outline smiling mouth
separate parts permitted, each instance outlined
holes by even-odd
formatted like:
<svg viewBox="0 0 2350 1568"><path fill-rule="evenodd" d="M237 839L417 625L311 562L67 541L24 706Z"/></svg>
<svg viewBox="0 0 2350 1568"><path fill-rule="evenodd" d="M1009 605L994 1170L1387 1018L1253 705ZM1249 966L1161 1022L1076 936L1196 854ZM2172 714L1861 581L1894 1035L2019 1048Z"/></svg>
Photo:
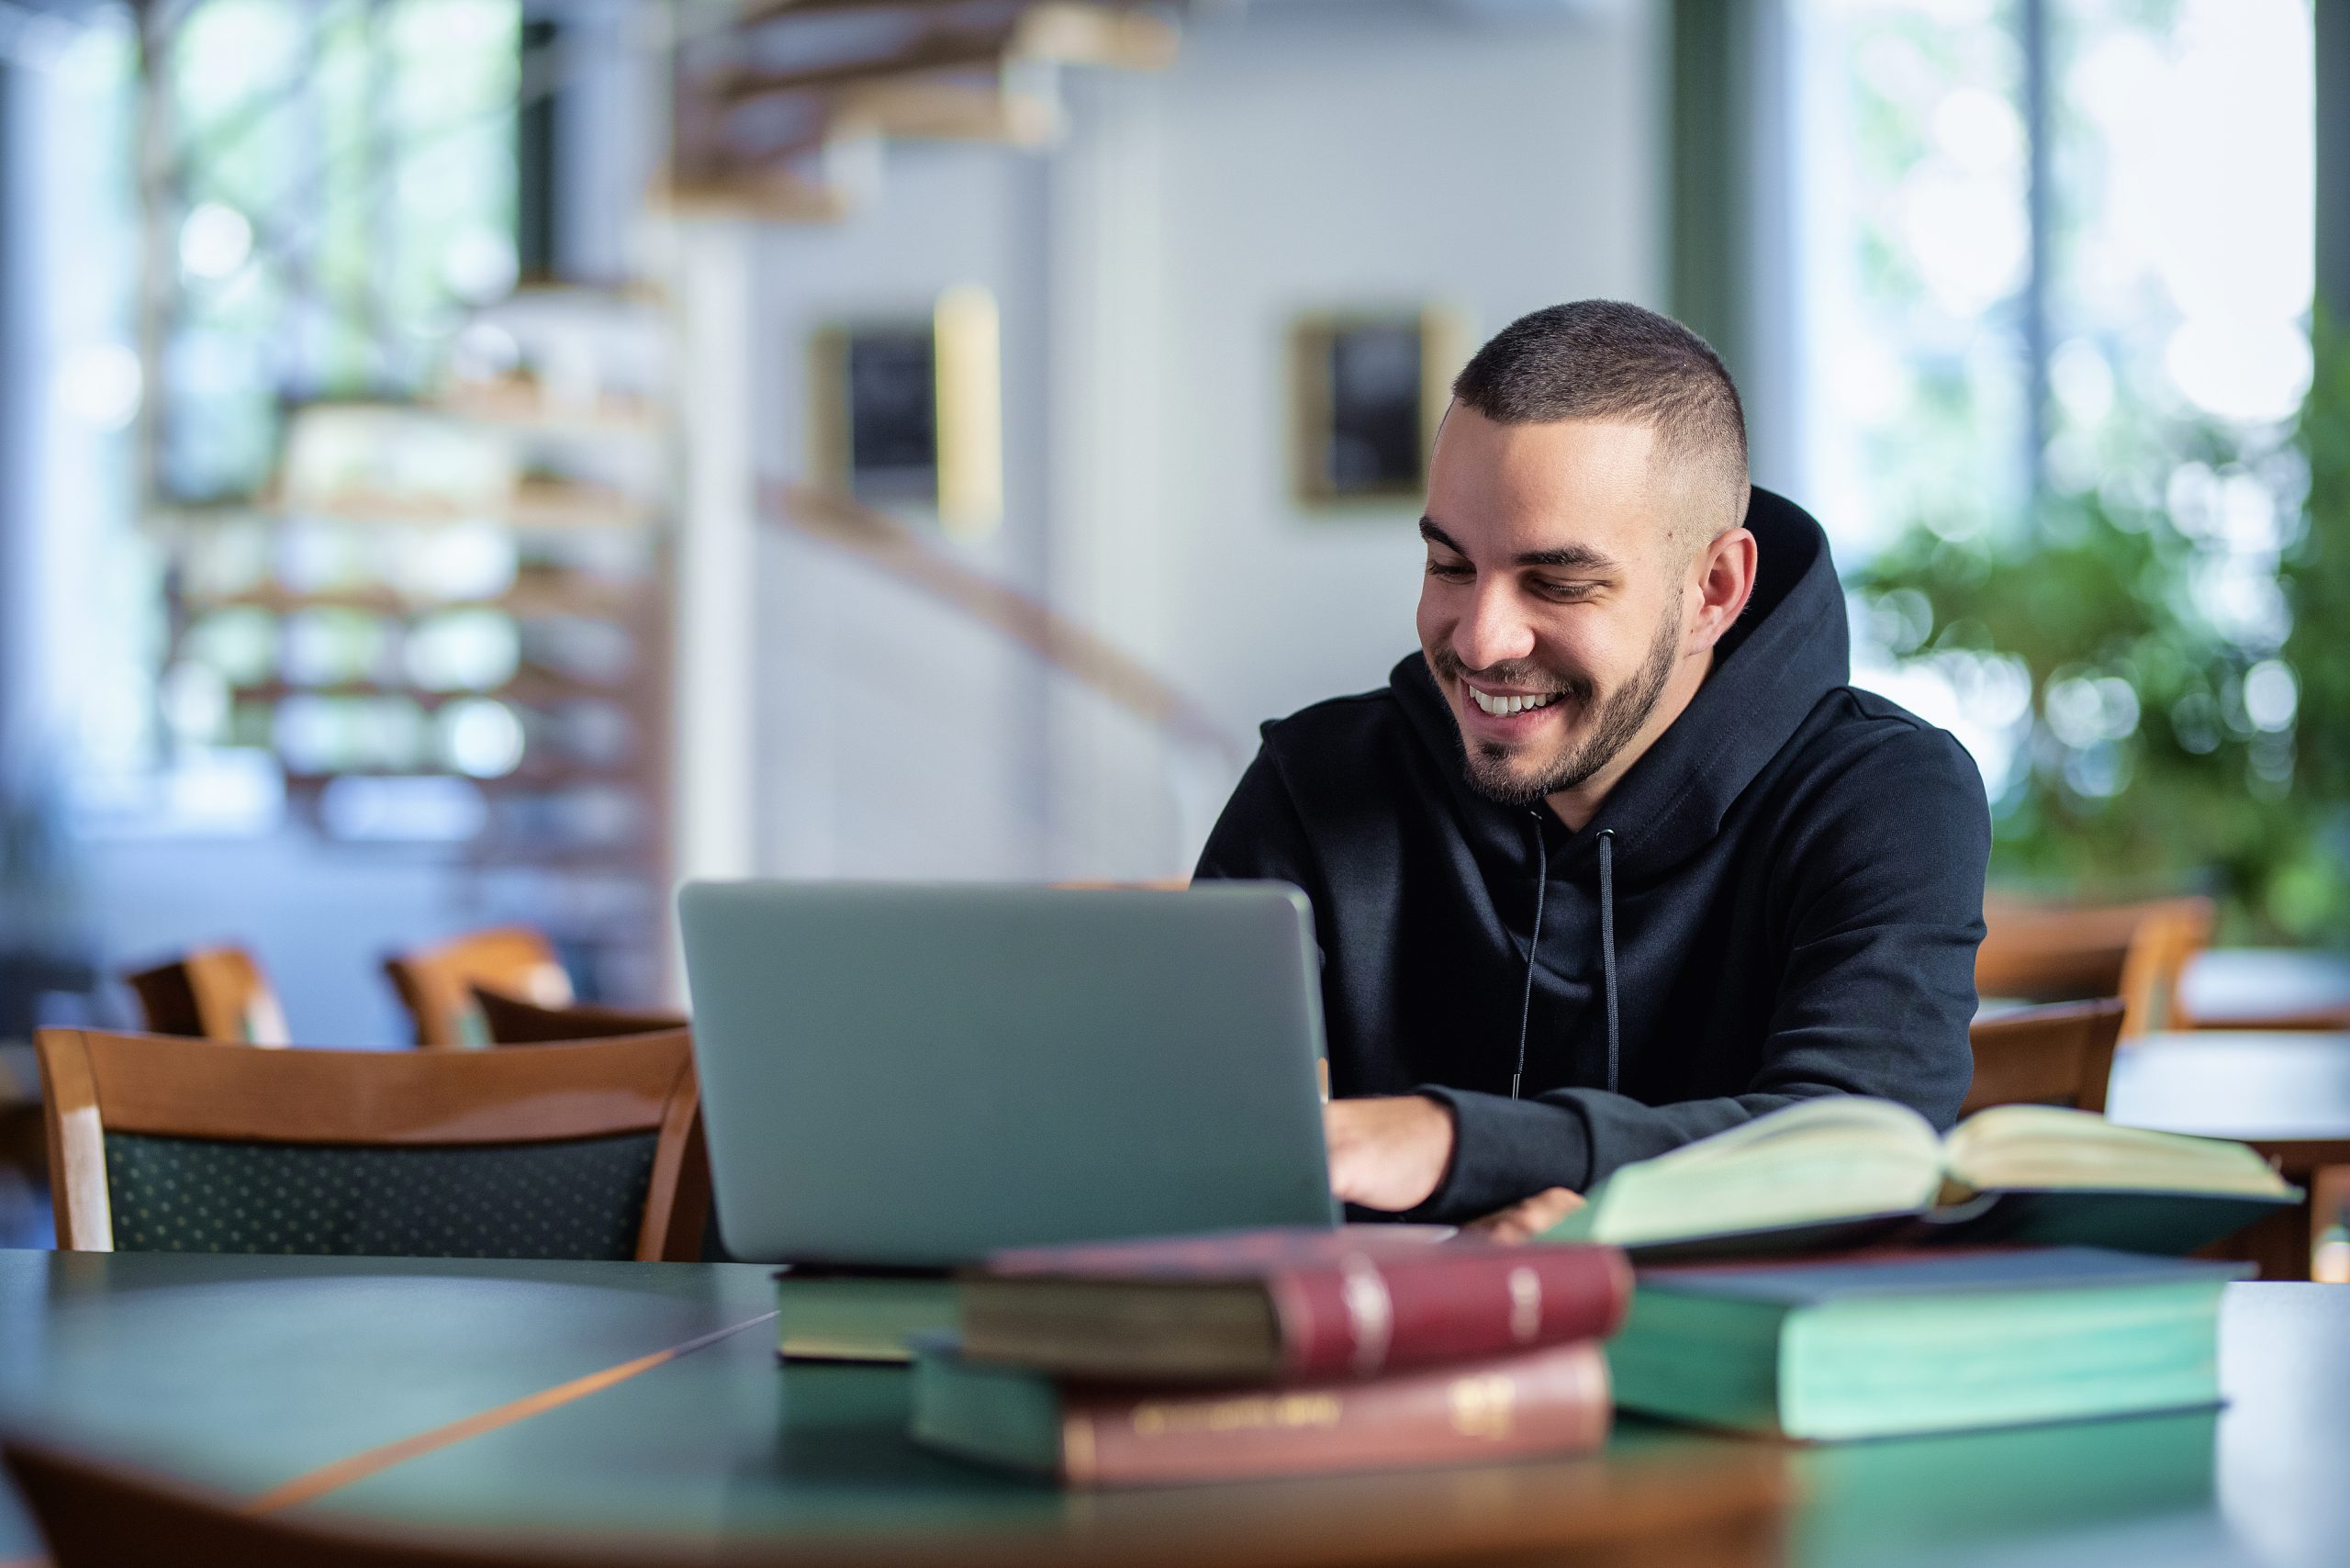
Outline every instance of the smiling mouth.
<svg viewBox="0 0 2350 1568"><path fill-rule="evenodd" d="M1539 709L1556 702L1562 694L1557 692L1522 696L1489 695L1465 681L1461 684L1479 709L1488 716L1502 717Z"/></svg>

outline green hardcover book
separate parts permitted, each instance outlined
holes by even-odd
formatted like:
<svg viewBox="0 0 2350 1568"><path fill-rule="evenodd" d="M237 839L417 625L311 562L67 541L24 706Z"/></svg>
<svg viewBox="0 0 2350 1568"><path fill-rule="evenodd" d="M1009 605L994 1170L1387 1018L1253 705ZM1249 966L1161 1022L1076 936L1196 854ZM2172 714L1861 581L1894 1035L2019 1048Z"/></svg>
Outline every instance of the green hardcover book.
<svg viewBox="0 0 2350 1568"><path fill-rule="evenodd" d="M778 1349L786 1360L904 1363L912 1361L912 1340L918 1336L957 1332L959 1315L956 1283L946 1271L802 1264L785 1268L777 1274Z"/></svg>
<svg viewBox="0 0 2350 1568"><path fill-rule="evenodd" d="M1628 1324L1607 1349L1618 1407L1689 1422L1804 1439L1829 1440L1975 1428L2209 1406L2219 1400L2215 1331L2221 1288L2248 1267L2078 1249L1890 1251L1813 1262L1665 1267L1640 1271Z"/></svg>

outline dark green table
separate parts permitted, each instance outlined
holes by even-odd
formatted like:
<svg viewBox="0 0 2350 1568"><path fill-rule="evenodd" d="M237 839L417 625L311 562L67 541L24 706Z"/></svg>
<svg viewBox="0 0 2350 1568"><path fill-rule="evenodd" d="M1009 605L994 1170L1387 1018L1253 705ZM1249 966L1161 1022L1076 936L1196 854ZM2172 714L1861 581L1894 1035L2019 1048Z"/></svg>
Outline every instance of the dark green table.
<svg viewBox="0 0 2350 1568"><path fill-rule="evenodd" d="M776 1367L766 1270L744 1265L529 1264L0 1252L0 1421L250 1496L390 1443L712 1335L723 1336L588 1394L340 1484L303 1506L331 1513L495 1529L767 1538L865 1529L984 1531L1064 1527L1073 1518L1274 1515L1380 1494L1379 1477L1095 1496L1064 1494L929 1456L904 1440L905 1378L888 1369ZM1811 1496L1796 1523L1796 1560L1819 1565L2257 1563L2292 1568L2350 1562L2350 1288L2278 1284L2232 1286L2222 1329L2227 1411L1818 1450L1793 1460ZM1751 1446L1628 1420L1612 1448L1610 1464ZM1463 1473L1444 1506L1472 1509L1508 1483L1494 1471ZM0 1519L0 1560L30 1552L38 1543L15 1516Z"/></svg>

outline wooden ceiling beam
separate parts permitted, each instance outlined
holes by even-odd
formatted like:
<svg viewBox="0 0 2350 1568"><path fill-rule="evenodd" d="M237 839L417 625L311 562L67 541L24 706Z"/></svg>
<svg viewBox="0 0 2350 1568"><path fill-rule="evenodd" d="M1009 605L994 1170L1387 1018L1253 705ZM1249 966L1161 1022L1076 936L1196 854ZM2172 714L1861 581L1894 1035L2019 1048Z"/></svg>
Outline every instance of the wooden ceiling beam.
<svg viewBox="0 0 2350 1568"><path fill-rule="evenodd" d="M871 84L843 95L828 118L827 131L835 134L877 134L895 139L984 142L1034 149L1048 143L1059 129L1060 117L1054 104L1033 95L1006 90L1002 85L929 81L895 81Z"/></svg>
<svg viewBox="0 0 2350 1568"><path fill-rule="evenodd" d="M836 87L912 74L996 65L1013 35L1010 30L993 30L985 34L925 38L894 55L870 57L786 71L739 70L722 74L715 84L718 95L730 103L738 104L757 98L810 90Z"/></svg>
<svg viewBox="0 0 2350 1568"><path fill-rule="evenodd" d="M794 16L887 9L930 13L955 9L973 4L973 0L760 0L742 6L733 25L741 30Z"/></svg>
<svg viewBox="0 0 2350 1568"><path fill-rule="evenodd" d="M679 218L734 218L796 224L830 224L845 220L854 205L845 192L781 171L685 175L672 180L655 195L657 203Z"/></svg>
<svg viewBox="0 0 2350 1568"><path fill-rule="evenodd" d="M1173 62L1180 43L1180 30L1161 17L1123 6L1068 0L1045 0L1028 6L1009 28L969 32L934 30L896 53L783 71L743 70L722 75L716 85L721 97L734 104L772 95L993 64L1005 60L1030 60L1132 70L1157 70Z"/></svg>
<svg viewBox="0 0 2350 1568"><path fill-rule="evenodd" d="M1124 6L1070 0L1050 0L1030 6L1014 25L1010 52L1014 58L1049 61L1060 63L1141 71L1161 70L1173 62L1180 48L1181 30L1164 17Z"/></svg>

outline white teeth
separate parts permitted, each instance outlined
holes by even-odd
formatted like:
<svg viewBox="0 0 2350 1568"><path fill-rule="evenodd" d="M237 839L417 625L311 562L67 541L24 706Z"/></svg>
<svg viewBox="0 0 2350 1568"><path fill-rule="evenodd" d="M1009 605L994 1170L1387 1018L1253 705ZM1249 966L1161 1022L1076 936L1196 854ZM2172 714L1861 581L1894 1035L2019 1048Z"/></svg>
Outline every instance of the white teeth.
<svg viewBox="0 0 2350 1568"><path fill-rule="evenodd" d="M1464 682L1468 691L1482 711L1493 716L1505 716L1546 706L1556 700L1556 693L1529 696L1491 696Z"/></svg>

